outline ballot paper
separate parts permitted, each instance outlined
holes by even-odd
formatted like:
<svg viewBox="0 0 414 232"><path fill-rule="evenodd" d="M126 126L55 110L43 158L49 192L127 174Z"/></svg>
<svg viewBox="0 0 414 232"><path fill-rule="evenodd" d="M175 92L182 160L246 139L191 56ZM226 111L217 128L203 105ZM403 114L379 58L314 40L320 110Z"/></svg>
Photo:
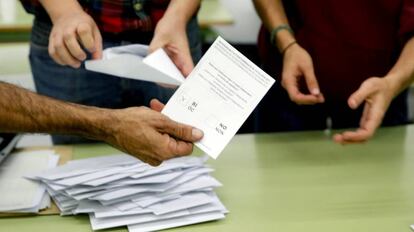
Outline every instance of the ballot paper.
<svg viewBox="0 0 414 232"><path fill-rule="evenodd" d="M204 138L195 144L206 153L216 159L270 88L274 83L274 79L268 75L249 60L223 39L218 37L187 78L186 80L162 48L148 55L148 47L144 45L129 45L105 49L103 59L86 61L85 65L88 70L134 79L174 85L181 85L163 109L162 113L177 121L197 127L204 132Z"/></svg>
<svg viewBox="0 0 414 232"><path fill-rule="evenodd" d="M178 89L163 109L162 113L179 122L191 125L200 129L204 132L204 136L202 140L196 143L198 147L213 158L217 158L224 148L230 141L257 105L274 83L274 79L268 75L245 57L222 38L218 37L202 58L186 80Z"/></svg>
<svg viewBox="0 0 414 232"><path fill-rule="evenodd" d="M149 231L158 230L208 221L223 219L228 211L214 192L214 188L220 187L221 183L209 174L215 170L206 165L207 156L199 157L182 157L164 161L159 167L152 167L133 157L125 154L117 154L108 156L72 161L65 165L30 175L28 178L38 181L46 186L47 191L53 199L63 215L84 214L89 214L92 229L97 230L123 226L128 226L130 231Z"/></svg>
<svg viewBox="0 0 414 232"><path fill-rule="evenodd" d="M25 176L33 173L42 171L51 168L56 167L59 157L53 150L41 150L37 151L12 153L1 163L0 168L0 212L35 213L42 209L50 207L50 198L46 192L45 185L35 181L26 179Z"/></svg>
<svg viewBox="0 0 414 232"><path fill-rule="evenodd" d="M184 82L185 78L165 52L163 49L159 49L148 55L148 46L140 44L134 44L130 45L107 48L103 52L103 58L99 60L89 60L84 63L87 70L98 72L120 77L153 82L177 86Z"/></svg>

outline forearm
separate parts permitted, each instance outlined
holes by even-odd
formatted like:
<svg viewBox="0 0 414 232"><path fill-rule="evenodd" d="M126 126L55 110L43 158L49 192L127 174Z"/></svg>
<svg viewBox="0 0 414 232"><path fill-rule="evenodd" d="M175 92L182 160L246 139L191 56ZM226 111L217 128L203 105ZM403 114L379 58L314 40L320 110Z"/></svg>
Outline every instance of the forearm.
<svg viewBox="0 0 414 232"><path fill-rule="evenodd" d="M395 96L399 94L399 93L410 85L414 79L414 36L406 43L401 53L399 58L396 63L390 71L386 76L385 79L387 79L390 86Z"/></svg>
<svg viewBox="0 0 414 232"><path fill-rule="evenodd" d="M102 126L109 122L109 118L107 111L97 108L78 105L70 103L66 103L43 96L41 96L27 90L17 87L13 85L0 82L0 131L5 132L21 132L44 133L52 133L80 135L85 137L98 139L103 133Z"/></svg>
<svg viewBox="0 0 414 232"><path fill-rule="evenodd" d="M83 11L83 10L78 1L76 0L58 0L60 1L54 0L39 0L42 5L46 10L52 21L53 22L54 22L61 16L66 14L67 13L71 13Z"/></svg>
<svg viewBox="0 0 414 232"><path fill-rule="evenodd" d="M163 19L173 20L175 22L180 26L186 26L188 22L191 18L196 12L200 5L200 0L171 0L167 9L164 15Z"/></svg>
<svg viewBox="0 0 414 232"><path fill-rule="evenodd" d="M253 0L256 9L266 28L270 31L279 26L284 24L288 25L289 23L285 13L285 11L281 0ZM290 32L286 30L280 30L275 36L274 41L276 42L275 46L279 47L279 51L281 51L290 43L295 40L294 36Z"/></svg>

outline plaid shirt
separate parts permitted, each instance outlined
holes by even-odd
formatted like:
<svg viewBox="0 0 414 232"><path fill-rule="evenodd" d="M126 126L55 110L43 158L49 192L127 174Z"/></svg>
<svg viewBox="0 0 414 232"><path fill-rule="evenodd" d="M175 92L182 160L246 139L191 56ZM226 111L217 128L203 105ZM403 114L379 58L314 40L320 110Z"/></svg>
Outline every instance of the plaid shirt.
<svg viewBox="0 0 414 232"><path fill-rule="evenodd" d="M144 32L149 32L154 30L156 24L162 17L169 3L169 0L79 0L79 2L83 8L95 21L101 31L101 32L114 33L126 32L132 30ZM39 18L49 18L46 12L39 2L38 0L20 0L23 6L27 12L33 14Z"/></svg>

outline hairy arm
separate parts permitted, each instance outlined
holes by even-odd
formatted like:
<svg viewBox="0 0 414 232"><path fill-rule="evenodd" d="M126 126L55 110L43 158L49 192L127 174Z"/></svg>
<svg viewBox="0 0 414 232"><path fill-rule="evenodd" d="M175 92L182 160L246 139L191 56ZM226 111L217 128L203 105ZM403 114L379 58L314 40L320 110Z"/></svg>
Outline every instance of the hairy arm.
<svg viewBox="0 0 414 232"><path fill-rule="evenodd" d="M47 97L38 95L30 91L5 83L0 83L0 130L6 132L18 132L61 133L74 134L94 138L98 138L98 134L103 133L99 126L110 120L104 110L92 107L87 107L70 103L66 103Z"/></svg>
<svg viewBox="0 0 414 232"><path fill-rule="evenodd" d="M12 85L0 82L0 131L7 132L26 132L71 134L78 135L93 139L101 140L152 165L158 165L164 160L179 156L191 154L193 147L192 143L202 138L203 132L190 126L178 123L161 114L163 104L155 100L151 101L151 109L144 107L137 107L115 110L84 106L55 100Z"/></svg>

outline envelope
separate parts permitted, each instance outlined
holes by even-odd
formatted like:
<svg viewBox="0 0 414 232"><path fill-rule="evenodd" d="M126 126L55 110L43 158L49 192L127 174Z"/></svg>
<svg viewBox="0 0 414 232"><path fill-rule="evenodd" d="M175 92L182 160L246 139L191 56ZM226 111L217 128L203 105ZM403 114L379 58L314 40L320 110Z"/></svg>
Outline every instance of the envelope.
<svg viewBox="0 0 414 232"><path fill-rule="evenodd" d="M148 46L140 44L134 44L130 45L108 48L104 50L102 59L98 60L89 60L84 63L87 70L98 72L115 76L138 80L153 82L177 86L184 82L185 78L184 77L163 49L159 49L148 55Z"/></svg>

